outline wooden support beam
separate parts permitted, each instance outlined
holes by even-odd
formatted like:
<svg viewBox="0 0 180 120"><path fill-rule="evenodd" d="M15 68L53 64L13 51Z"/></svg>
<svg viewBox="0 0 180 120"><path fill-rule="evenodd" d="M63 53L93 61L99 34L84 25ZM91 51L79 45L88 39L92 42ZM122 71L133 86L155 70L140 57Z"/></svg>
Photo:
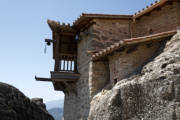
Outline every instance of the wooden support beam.
<svg viewBox="0 0 180 120"><path fill-rule="evenodd" d="M66 32L61 32L58 34L62 35L75 36L76 34L77 33L72 33L68 32L70 33Z"/></svg>
<svg viewBox="0 0 180 120"><path fill-rule="evenodd" d="M35 79L38 81L43 81L47 82L51 82L53 81L49 78L44 78L36 77L35 75Z"/></svg>

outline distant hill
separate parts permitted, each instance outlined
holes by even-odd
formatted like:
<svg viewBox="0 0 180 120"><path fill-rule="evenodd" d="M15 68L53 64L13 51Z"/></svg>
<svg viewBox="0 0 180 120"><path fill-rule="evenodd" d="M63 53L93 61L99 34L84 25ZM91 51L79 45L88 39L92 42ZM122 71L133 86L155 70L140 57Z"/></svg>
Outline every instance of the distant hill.
<svg viewBox="0 0 180 120"><path fill-rule="evenodd" d="M46 108L50 114L54 117L55 120L61 120L61 119L63 115L64 101L65 100L52 100L54 101L50 101L46 103L44 104L46 104Z"/></svg>
<svg viewBox="0 0 180 120"><path fill-rule="evenodd" d="M53 116L55 120L61 120L63 115L63 108L51 108L53 109L49 109L48 112Z"/></svg>
<svg viewBox="0 0 180 120"><path fill-rule="evenodd" d="M46 104L46 109L48 110L54 108L63 108L64 106L64 100L52 100L54 101L50 101L44 104Z"/></svg>

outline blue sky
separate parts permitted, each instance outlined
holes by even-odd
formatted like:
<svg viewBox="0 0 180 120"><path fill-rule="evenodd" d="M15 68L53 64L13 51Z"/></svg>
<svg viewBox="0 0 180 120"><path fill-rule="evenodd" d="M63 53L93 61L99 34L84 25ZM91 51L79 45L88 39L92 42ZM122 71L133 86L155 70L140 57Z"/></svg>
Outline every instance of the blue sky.
<svg viewBox="0 0 180 120"><path fill-rule="evenodd" d="M47 52L45 55L43 51L45 45L44 40L46 38L51 38L51 31L47 24L47 19L57 20L58 21L67 23L71 23L82 13L96 13L119 14L132 14L145 7L151 3L156 0L88 0L90 1L84 0L0 0L0 42L1 40L0 47L0 81L10 84L16 87L20 90L27 96L31 98L34 97L42 97L45 101L49 101L59 99L63 99L63 93L58 91L54 91L52 83L40 82L35 81L34 76L36 75L42 77L49 77L49 71L52 71L53 69L54 62L52 58L52 47L47 47Z"/></svg>

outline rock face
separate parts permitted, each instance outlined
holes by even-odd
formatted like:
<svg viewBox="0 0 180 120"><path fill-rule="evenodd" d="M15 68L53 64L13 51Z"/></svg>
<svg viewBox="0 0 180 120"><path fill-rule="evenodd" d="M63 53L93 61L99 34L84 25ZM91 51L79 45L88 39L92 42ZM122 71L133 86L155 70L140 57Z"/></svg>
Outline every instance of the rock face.
<svg viewBox="0 0 180 120"><path fill-rule="evenodd" d="M4 83L0 83L0 120L54 120L52 116L46 111L45 106L43 103L42 99L33 99L31 100L28 98L22 93L17 89L12 86L9 85Z"/></svg>
<svg viewBox="0 0 180 120"><path fill-rule="evenodd" d="M161 53L151 61L143 67L140 73L127 78L120 81L110 90L103 90L95 96L93 98L91 102L90 114L88 119L91 120L180 120L180 33L179 33L166 43L165 47Z"/></svg>

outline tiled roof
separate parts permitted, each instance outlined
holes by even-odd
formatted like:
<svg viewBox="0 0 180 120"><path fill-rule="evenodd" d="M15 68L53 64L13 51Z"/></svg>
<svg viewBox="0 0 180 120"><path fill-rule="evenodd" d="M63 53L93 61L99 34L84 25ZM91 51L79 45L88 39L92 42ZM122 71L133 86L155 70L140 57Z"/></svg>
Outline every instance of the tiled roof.
<svg viewBox="0 0 180 120"><path fill-rule="evenodd" d="M180 2L180 0L159 0L161 1L156 1L149 6L148 6L137 13L136 13L133 15L121 15L105 14L91 14L83 13L78 19L74 21L72 26L69 24L66 25L65 23L60 24L60 22L59 22L48 20L48 23L51 29L54 30L59 30L72 31L76 31L76 32L88 24L92 24L90 22L94 19L110 19L110 20L114 19L118 20L116 19L132 20L140 17L160 7L164 5L165 3L177 1Z"/></svg>
<svg viewBox="0 0 180 120"><path fill-rule="evenodd" d="M158 39L165 38L173 35L177 33L176 29L175 31L171 31L159 33L147 36L135 38L128 39L122 40L117 43L116 42L113 46L112 44L111 46L104 49L100 51L99 52L92 55L92 60L97 60L117 50L121 48L121 47L126 45L138 43L145 42Z"/></svg>
<svg viewBox="0 0 180 120"><path fill-rule="evenodd" d="M106 14L91 14L83 13L78 19L77 17L77 21L76 19L74 23L73 21L73 27L74 27L78 29L82 26L86 24L93 19L106 19L107 20L108 19L113 20L111 19L116 19L116 20L120 19L123 20L121 19L130 20L132 19L132 15L120 15Z"/></svg>
<svg viewBox="0 0 180 120"><path fill-rule="evenodd" d="M135 19L140 17L158 8L159 7L163 6L165 3L170 2L176 1L180 2L180 0L158 0L160 1L155 1L153 4L152 2L150 6L146 6L146 8L144 8L140 11L137 12L139 13L135 13L133 17Z"/></svg>
<svg viewBox="0 0 180 120"><path fill-rule="evenodd" d="M62 24L59 22L52 20L48 20L47 22L52 31L64 32L75 33L76 31L72 28L73 27L69 24L62 23Z"/></svg>
<svg viewBox="0 0 180 120"><path fill-rule="evenodd" d="M50 20L48 20L48 24L53 31L58 30L71 31L75 30L73 31L77 31L86 25L90 23L89 22L93 19L107 19L105 20L110 19L110 20L115 19L125 19L129 20L132 19L132 15L120 15L104 14L87 14L83 13L79 18L78 17L76 21L75 19L75 23L74 21L72 26L69 24L64 24L66 23L59 24L61 23L56 21Z"/></svg>

